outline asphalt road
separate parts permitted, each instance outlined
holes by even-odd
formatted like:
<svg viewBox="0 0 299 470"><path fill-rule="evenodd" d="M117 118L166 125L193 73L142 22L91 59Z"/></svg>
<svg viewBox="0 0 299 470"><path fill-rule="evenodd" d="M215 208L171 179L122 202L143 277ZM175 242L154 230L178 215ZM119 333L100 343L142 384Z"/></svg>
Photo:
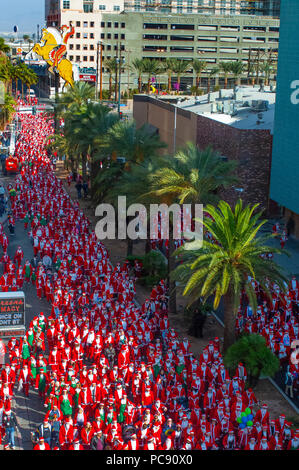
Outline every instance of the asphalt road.
<svg viewBox="0 0 299 470"><path fill-rule="evenodd" d="M31 450L32 446L30 433L43 421L45 413L44 408L37 392L31 389L29 393L29 397L25 398L22 392L17 392L17 387L15 387L14 394L15 399L14 408L19 423L20 435L16 436L16 449ZM35 285L24 283L23 290L25 293L26 308L25 313L26 328L28 328L32 319L42 311L46 317L50 315L51 311L50 305L46 300L37 298ZM15 235L10 235L7 225L4 222L5 231L9 239L8 254L12 260L16 250L20 244L24 252L24 256L23 265L26 259L32 260L33 256L33 248L27 233L24 229L24 224L17 221L15 229ZM6 187L8 183L14 180L13 176L5 177L1 176L1 181ZM0 273L2 276L4 266L0 265ZM2 249L0 248L1 257L2 255Z"/></svg>

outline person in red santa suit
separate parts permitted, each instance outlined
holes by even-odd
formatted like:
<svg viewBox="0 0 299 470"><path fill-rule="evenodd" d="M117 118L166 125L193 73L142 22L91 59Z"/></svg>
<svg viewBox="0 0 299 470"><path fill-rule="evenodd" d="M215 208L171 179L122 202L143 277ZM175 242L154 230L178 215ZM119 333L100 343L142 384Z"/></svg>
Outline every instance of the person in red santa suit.
<svg viewBox="0 0 299 470"><path fill-rule="evenodd" d="M257 450L270 450L269 444L266 437L263 437L258 445Z"/></svg>
<svg viewBox="0 0 299 470"><path fill-rule="evenodd" d="M132 434L130 439L126 445L124 446L124 450L138 450L140 449L138 439L136 434Z"/></svg>
<svg viewBox="0 0 299 470"><path fill-rule="evenodd" d="M29 388L30 384L33 384L33 381L34 379L32 374L28 367L28 364L25 363L23 367L20 371L19 378L19 390L23 389L23 392L28 398L29 394Z"/></svg>
<svg viewBox="0 0 299 470"><path fill-rule="evenodd" d="M72 444L74 437L74 428L72 420L70 416L66 417L60 428L59 435L59 442L61 450L68 450L70 445Z"/></svg>
<svg viewBox="0 0 299 470"><path fill-rule="evenodd" d="M243 449L247 451L250 450L258 450L258 445L254 437L251 437L249 440L249 441L245 447L245 449Z"/></svg>
<svg viewBox="0 0 299 470"><path fill-rule="evenodd" d="M14 262L17 266L19 268L21 264L24 257L24 253L21 247L22 246L18 246L18 247L15 253L14 258Z"/></svg>
<svg viewBox="0 0 299 470"><path fill-rule="evenodd" d="M51 450L51 449L48 443L45 442L43 437L40 437L38 443L34 446L33 450L44 451L42 450L47 450L47 451Z"/></svg>
<svg viewBox="0 0 299 470"><path fill-rule="evenodd" d="M89 450L90 448L90 443L94 433L92 426L90 422L87 422L85 427L83 428L81 432L81 436L82 444L84 448L84 450Z"/></svg>
<svg viewBox="0 0 299 470"><path fill-rule="evenodd" d="M258 410L254 418L254 423L258 422L262 424L262 425L266 425L269 426L269 415L268 408L267 404L263 404L261 409Z"/></svg>
<svg viewBox="0 0 299 470"><path fill-rule="evenodd" d="M223 448L227 450L234 450L236 447L236 439L233 429L229 430L228 434L225 435L222 442Z"/></svg>
<svg viewBox="0 0 299 470"><path fill-rule="evenodd" d="M81 443L80 445L80 440L77 436L73 441L73 442L68 448L68 450L73 451L74 451L81 450L79 451L85 450L83 445Z"/></svg>

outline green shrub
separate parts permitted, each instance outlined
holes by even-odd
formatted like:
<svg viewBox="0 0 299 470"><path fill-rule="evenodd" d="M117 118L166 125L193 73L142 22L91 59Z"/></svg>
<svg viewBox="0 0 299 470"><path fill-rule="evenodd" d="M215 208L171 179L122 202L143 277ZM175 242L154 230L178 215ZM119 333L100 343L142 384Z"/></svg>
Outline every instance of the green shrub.
<svg viewBox="0 0 299 470"><path fill-rule="evenodd" d="M267 346L265 338L263 336L256 334L249 335L245 334L228 349L224 357L224 363L232 375L241 361L247 370L248 376L248 386L253 388L256 386L261 375L268 376L274 376L277 371L279 370L280 364L278 359Z"/></svg>

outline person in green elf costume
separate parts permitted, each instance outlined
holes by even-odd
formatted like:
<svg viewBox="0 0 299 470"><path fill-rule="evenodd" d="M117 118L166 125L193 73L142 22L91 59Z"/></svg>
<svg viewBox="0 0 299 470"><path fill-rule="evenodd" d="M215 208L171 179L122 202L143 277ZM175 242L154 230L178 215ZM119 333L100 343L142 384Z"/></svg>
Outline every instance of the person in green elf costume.
<svg viewBox="0 0 299 470"><path fill-rule="evenodd" d="M56 271L59 271L61 263L62 262L60 257L58 256L55 262L54 266Z"/></svg>
<svg viewBox="0 0 299 470"><path fill-rule="evenodd" d="M71 400L71 396L69 395L66 387L65 387L59 400L60 402L60 408L62 413L64 417L72 415L73 411Z"/></svg>
<svg viewBox="0 0 299 470"><path fill-rule="evenodd" d="M25 337L23 342L22 349L22 359L25 360L29 359L30 357L30 347L26 338Z"/></svg>
<svg viewBox="0 0 299 470"><path fill-rule="evenodd" d="M37 372L37 362L34 356L32 354L30 357L30 370L35 381L36 378Z"/></svg>
<svg viewBox="0 0 299 470"><path fill-rule="evenodd" d="M126 409L127 405L127 396L128 395L124 394L121 400L120 407L119 406L119 411L118 415L117 420L119 423L123 423L124 421L124 413Z"/></svg>
<svg viewBox="0 0 299 470"><path fill-rule="evenodd" d="M38 391L40 396L44 401L45 399L46 379L46 376L43 370L41 370L39 374L37 376L36 383L38 386Z"/></svg>

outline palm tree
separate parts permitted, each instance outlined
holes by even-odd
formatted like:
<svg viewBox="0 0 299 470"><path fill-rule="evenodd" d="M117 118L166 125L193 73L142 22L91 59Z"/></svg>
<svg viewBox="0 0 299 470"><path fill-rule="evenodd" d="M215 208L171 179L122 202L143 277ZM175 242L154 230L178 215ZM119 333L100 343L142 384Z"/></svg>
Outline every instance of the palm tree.
<svg viewBox="0 0 299 470"><path fill-rule="evenodd" d="M28 69L27 73L25 76L25 81L30 93L30 89L32 85L36 85L38 82L38 76L34 71L29 68Z"/></svg>
<svg viewBox="0 0 299 470"><path fill-rule="evenodd" d="M0 37L0 52L5 53L3 54L8 54L10 52L10 48L5 42L4 38Z"/></svg>
<svg viewBox="0 0 299 470"><path fill-rule="evenodd" d="M173 72L175 65L174 59L168 58L167 58L165 62L162 67L163 67L163 69L167 75L168 77L168 92L172 91L171 90L171 80Z"/></svg>
<svg viewBox="0 0 299 470"><path fill-rule="evenodd" d="M191 65L189 61L182 59L173 59L172 66L172 70L177 76L177 77L178 90L180 90L180 86L181 76L189 69Z"/></svg>
<svg viewBox="0 0 299 470"><path fill-rule="evenodd" d="M58 115L62 116L66 113L72 113L88 103L90 100L94 99L94 87L87 83L79 81L80 82L75 82L74 87L69 87L61 96L57 97L57 111Z"/></svg>
<svg viewBox="0 0 299 470"><path fill-rule="evenodd" d="M231 73L232 73L235 80L235 86L237 86L239 84L240 78L244 70L244 65L242 61L240 60L236 61L233 61L229 64L231 64L230 70L231 68Z"/></svg>
<svg viewBox="0 0 299 470"><path fill-rule="evenodd" d="M89 102L70 116L66 122L65 127L70 139L73 143L78 145L82 161L82 176L85 181L87 177L86 165L89 158L91 166L91 181L93 186L94 179L96 175L95 162L96 162L95 155L102 140L109 129L119 120L119 116L116 114L111 112L111 109L99 103Z"/></svg>
<svg viewBox="0 0 299 470"><path fill-rule="evenodd" d="M23 38L24 42L28 42L29 45L29 42L30 36L26 34L22 36L24 37Z"/></svg>
<svg viewBox="0 0 299 470"><path fill-rule="evenodd" d="M161 149L166 148L166 144L161 141L159 136L155 134L147 123L138 129L134 120L129 121L121 121L117 123L108 131L106 136L103 139L103 148L107 155L111 156L113 154L126 159L128 169L130 162L137 162L139 163L159 153Z"/></svg>
<svg viewBox="0 0 299 470"><path fill-rule="evenodd" d="M231 62L220 62L219 65L220 71L223 73L224 77L224 87L226 90L228 81L228 76L231 72Z"/></svg>
<svg viewBox="0 0 299 470"><path fill-rule="evenodd" d="M5 93L4 98L4 104L0 104L0 130L4 130L6 126L11 120L13 116L15 113L15 108L17 104L11 95L7 93Z"/></svg>
<svg viewBox="0 0 299 470"><path fill-rule="evenodd" d="M135 59L132 63L132 67L131 67L138 75L138 90L140 94L142 91L142 76L144 69L144 64L142 59Z"/></svg>
<svg viewBox="0 0 299 470"><path fill-rule="evenodd" d="M211 78L212 78L216 75L217 75L219 71L219 67L215 66L217 67L213 67L208 73L208 86L207 91L209 94L210 90L210 86Z"/></svg>
<svg viewBox="0 0 299 470"><path fill-rule="evenodd" d="M269 85L270 77L273 72L274 69L273 64L272 64L268 61L266 61L262 63L260 71L265 75L265 85L267 86Z"/></svg>
<svg viewBox="0 0 299 470"><path fill-rule="evenodd" d="M201 85L201 75L204 69L206 68L207 64L205 61L196 59L194 61L193 59L192 66L194 71L196 75L196 87L197 91L198 89Z"/></svg>
<svg viewBox="0 0 299 470"><path fill-rule="evenodd" d="M112 91L113 87L112 82L116 72L118 65L116 58L112 58L114 59L107 59L104 61L104 65L108 71L109 75L109 99L111 99L113 90Z"/></svg>
<svg viewBox="0 0 299 470"><path fill-rule="evenodd" d="M147 90L148 94L150 93L151 79L153 76L158 75L161 71L161 67L159 61L146 58L145 60L144 58L142 65L142 69L143 73L147 75L148 79L147 84Z"/></svg>
<svg viewBox="0 0 299 470"><path fill-rule="evenodd" d="M227 202L221 201L216 208L210 205L205 208L205 212L209 217L204 217L203 226L213 236L215 244L204 238L203 242L196 241L187 243L177 251L177 255L182 257L183 263L173 272L173 278L181 282L184 287L183 295L189 295L192 304L195 300L201 299L205 302L210 296L214 296L214 309L218 308L221 299L223 296L224 314L224 353L235 342L235 318L239 305L241 292L245 289L250 305L256 310L257 302L255 290L248 278L250 276L259 283L262 289L271 297L269 282L275 282L284 292L286 279L280 268L274 261L266 259L263 255L271 253L282 253L282 251L269 246L267 242L271 236L262 236L257 234L266 221L260 219L261 213L256 212L258 205L244 207L240 199L233 210Z"/></svg>
<svg viewBox="0 0 299 470"><path fill-rule="evenodd" d="M195 204L203 204L214 202L219 199L217 192L221 187L227 187L237 180L232 174L236 167L236 162L224 162L219 155L210 146L203 150L198 149L193 143L188 143L185 149L181 150L173 157L169 157L165 162L164 166L156 171L150 178L150 194L160 198L169 204L176 203L182 204L189 203L192 205L192 218L194 218ZM172 286L170 289L170 311L175 312L176 308L176 302L175 285L173 281L169 281ZM174 259L172 256L174 249L173 241L170 237L169 244L169 270L173 270Z"/></svg>

